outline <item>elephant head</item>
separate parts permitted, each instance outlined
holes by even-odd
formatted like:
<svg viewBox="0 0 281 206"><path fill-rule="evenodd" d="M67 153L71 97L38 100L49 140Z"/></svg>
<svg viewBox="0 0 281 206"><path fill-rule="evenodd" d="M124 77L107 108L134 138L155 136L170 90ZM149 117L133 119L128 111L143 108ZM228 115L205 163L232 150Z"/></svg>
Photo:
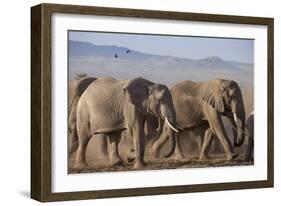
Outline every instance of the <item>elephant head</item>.
<svg viewBox="0 0 281 206"><path fill-rule="evenodd" d="M178 126L177 122L176 121L176 114L173 103L171 94L170 93L169 89L165 86L161 85L161 86L154 85L155 87L156 88L150 88L150 93L152 93L153 89L156 89L158 91L157 93L162 90L161 94L158 98L158 95L152 95L150 98L151 102L155 102L159 97L160 101L160 104L155 106L156 107L150 106L149 107L151 112L155 114L159 111L161 112L158 116L158 128L155 130L158 131L158 135L159 139L153 145L152 149L152 153L156 156L158 156L159 148L164 144L167 139L167 137L170 141L170 147L168 152L163 156L169 156L174 152L175 148L175 139L177 134L182 128ZM165 109L167 108L171 108L169 110Z"/></svg>
<svg viewBox="0 0 281 206"><path fill-rule="evenodd" d="M165 136L169 136L173 137L176 133L180 132L176 122L176 114L172 98L170 91L167 86L159 84L154 84L148 81L141 78L137 78L130 81L125 85L124 90L131 102L139 112L147 116L149 115L155 118L159 122L159 126L158 130L160 131L159 135Z"/></svg>
<svg viewBox="0 0 281 206"><path fill-rule="evenodd" d="M243 99L241 91L239 85L234 81L221 79L217 79L210 82L204 87L203 94L203 100L204 100L213 107L219 112L229 117L230 120L234 126L233 128L234 138L234 146L238 147L242 145L244 141L245 137L245 111Z"/></svg>
<svg viewBox="0 0 281 206"><path fill-rule="evenodd" d="M149 114L153 116L164 120L166 123L173 131L178 132L176 125L176 115L171 95L169 89L164 85L158 84L154 84L149 81L142 78L138 78L131 80L127 83L123 89L126 94L127 94L130 101L135 107L137 111L147 116Z"/></svg>

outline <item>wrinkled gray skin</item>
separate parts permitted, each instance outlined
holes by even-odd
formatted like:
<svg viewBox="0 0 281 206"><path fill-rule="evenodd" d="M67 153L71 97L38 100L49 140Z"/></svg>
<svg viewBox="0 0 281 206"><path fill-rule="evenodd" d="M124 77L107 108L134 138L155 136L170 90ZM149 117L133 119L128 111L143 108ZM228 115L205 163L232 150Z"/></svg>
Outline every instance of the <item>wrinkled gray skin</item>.
<svg viewBox="0 0 281 206"><path fill-rule="evenodd" d="M69 97L68 116L69 114L68 120L69 140L68 142L69 154L71 154L77 149L78 145L78 140L76 124L77 105L80 98L83 93L93 81L94 81L98 78L90 77L82 77L82 78L71 80L69 82L68 99Z"/></svg>
<svg viewBox="0 0 281 206"><path fill-rule="evenodd" d="M254 144L254 113L252 112L247 119L247 127L249 132L248 135L248 142L247 149L245 155L245 160L248 161L252 161L254 160L253 156Z"/></svg>
<svg viewBox="0 0 281 206"><path fill-rule="evenodd" d="M222 120L222 115L227 116L233 125L234 142L234 146L238 147L243 144L245 137L245 113L244 104L240 88L236 82L228 80L218 79L198 83L186 80L177 84L171 88L171 92L176 112L177 122L184 130L189 130L201 126L207 122L210 128L206 130L203 144L201 150L200 159L204 159L207 158L206 152L210 147L213 137L217 137L220 141L226 153L226 159L230 160L238 156L234 152L225 130ZM153 152L157 151L166 140L159 138L153 145L152 150ZM183 157L179 144L179 138L176 138L176 157L181 158ZM236 120L235 122L234 113L236 113Z"/></svg>
<svg viewBox="0 0 281 206"><path fill-rule="evenodd" d="M85 154L88 143L91 137L95 134L101 134L106 135L110 143L110 160L112 165L121 163L118 150L118 146L122 132L126 130L127 135L133 139L135 158L134 168L139 168L143 166L144 162L143 158L144 154L144 126L146 118L149 114L162 119L167 118L171 125L176 125L176 116L170 92L166 86L159 84L155 84L143 78L137 78L130 80L118 80L111 78L100 78L90 84L79 100L77 108L77 128L79 144L75 162L75 168L83 169L87 166Z"/></svg>

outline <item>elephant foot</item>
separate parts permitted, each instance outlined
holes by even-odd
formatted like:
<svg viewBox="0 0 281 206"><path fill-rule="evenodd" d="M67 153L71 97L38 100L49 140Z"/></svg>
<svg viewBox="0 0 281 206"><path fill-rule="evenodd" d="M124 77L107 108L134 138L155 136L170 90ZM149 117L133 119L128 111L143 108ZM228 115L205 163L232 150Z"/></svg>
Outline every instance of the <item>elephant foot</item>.
<svg viewBox="0 0 281 206"><path fill-rule="evenodd" d="M134 163L134 167L135 169L139 169L145 166L145 163L140 161L138 161Z"/></svg>
<svg viewBox="0 0 281 206"><path fill-rule="evenodd" d="M110 162L111 166L113 166L118 165L122 163L122 160L119 158L121 157L115 156L110 158Z"/></svg>
<svg viewBox="0 0 281 206"><path fill-rule="evenodd" d="M151 154L152 158L157 159L159 158L159 153L157 152L151 152Z"/></svg>
<svg viewBox="0 0 281 206"><path fill-rule="evenodd" d="M88 166L89 165L85 162L76 162L74 166L74 169L78 170L82 170L87 168Z"/></svg>
<svg viewBox="0 0 281 206"><path fill-rule="evenodd" d="M254 161L253 157L245 157L244 160L245 161L249 162Z"/></svg>
<svg viewBox="0 0 281 206"><path fill-rule="evenodd" d="M238 155L237 153L230 153L229 155L228 153L226 160L229 160L227 161L232 160L234 159L239 156Z"/></svg>
<svg viewBox="0 0 281 206"><path fill-rule="evenodd" d="M150 150L150 153L154 156L158 156L159 155L160 145L159 146L158 142L157 142L153 144Z"/></svg>
<svg viewBox="0 0 281 206"><path fill-rule="evenodd" d="M184 159L184 157L182 153L176 153L174 157L175 160L180 160Z"/></svg>
<svg viewBox="0 0 281 206"><path fill-rule="evenodd" d="M152 147L150 151L151 154L153 158L159 158L159 152L156 148L155 150L155 147Z"/></svg>
<svg viewBox="0 0 281 206"><path fill-rule="evenodd" d="M199 159L200 160L207 160L211 158L206 154L200 154Z"/></svg>

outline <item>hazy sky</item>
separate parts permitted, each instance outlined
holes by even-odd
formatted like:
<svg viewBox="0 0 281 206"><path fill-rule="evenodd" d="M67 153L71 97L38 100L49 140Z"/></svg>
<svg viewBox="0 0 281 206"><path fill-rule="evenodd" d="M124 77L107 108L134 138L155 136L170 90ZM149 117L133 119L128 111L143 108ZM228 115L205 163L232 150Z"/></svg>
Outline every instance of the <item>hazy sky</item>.
<svg viewBox="0 0 281 206"><path fill-rule="evenodd" d="M196 59L205 58L211 56L217 56L227 60L231 60L235 61L253 63L254 59L254 40L238 39L214 38L199 37L183 36L185 37L177 36L151 35L133 34L112 33L69 31L69 39L72 40L88 42L98 45L112 45L126 47L138 51L153 54L164 55L187 58Z"/></svg>

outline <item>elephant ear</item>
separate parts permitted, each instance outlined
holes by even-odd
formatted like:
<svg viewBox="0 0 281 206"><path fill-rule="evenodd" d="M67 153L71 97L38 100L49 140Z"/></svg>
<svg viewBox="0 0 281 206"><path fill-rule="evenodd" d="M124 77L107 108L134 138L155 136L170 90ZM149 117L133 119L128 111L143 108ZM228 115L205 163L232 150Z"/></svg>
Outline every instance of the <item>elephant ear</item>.
<svg viewBox="0 0 281 206"><path fill-rule="evenodd" d="M139 112L144 113L146 114L148 110L147 105L147 101L152 88L151 87L151 86L153 83L147 80L140 77L139 77L126 82L128 83L124 86L123 90L128 96L129 97L129 101L134 105Z"/></svg>
<svg viewBox="0 0 281 206"><path fill-rule="evenodd" d="M223 95L225 91L225 80L218 79L208 82L207 81L203 91L203 100L220 112L224 112L225 111L225 107L224 102Z"/></svg>

